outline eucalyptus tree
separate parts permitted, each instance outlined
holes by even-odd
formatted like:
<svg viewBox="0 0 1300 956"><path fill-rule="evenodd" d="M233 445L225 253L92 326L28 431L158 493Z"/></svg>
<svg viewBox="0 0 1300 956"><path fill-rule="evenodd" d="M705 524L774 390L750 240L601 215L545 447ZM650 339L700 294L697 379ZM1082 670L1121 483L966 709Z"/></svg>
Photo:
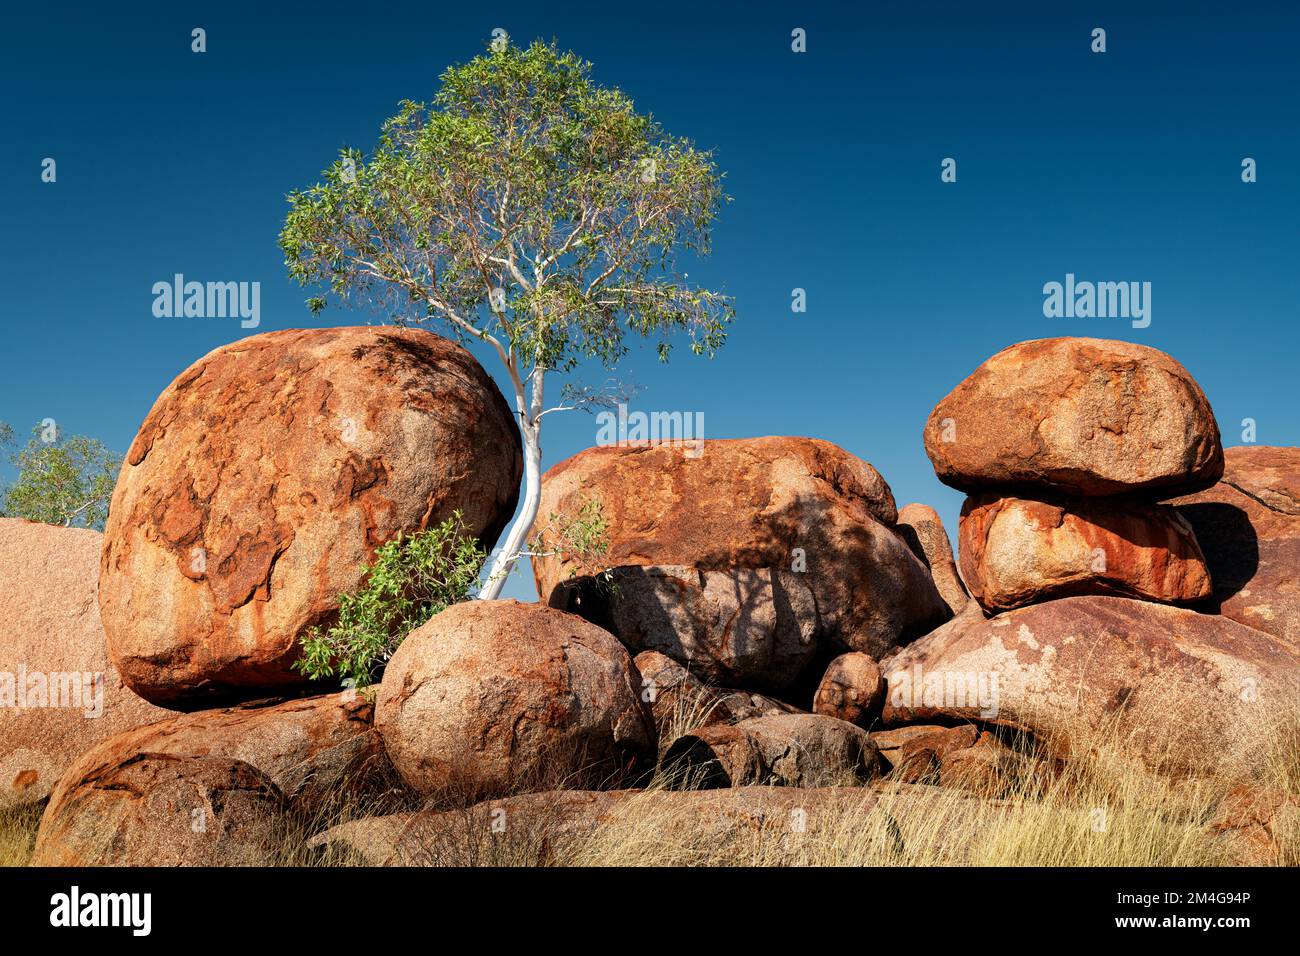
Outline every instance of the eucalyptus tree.
<svg viewBox="0 0 1300 956"><path fill-rule="evenodd" d="M330 297L342 303L368 305L400 324L433 323L494 353L508 377L524 448L524 497L520 512L491 561L480 597L495 598L524 547L539 510L542 420L551 412L600 402L602 390L572 380L580 366L594 360L611 369L626 352L629 334L655 340L660 358L667 361L674 336L686 336L692 352L711 356L723 343L735 310L728 296L692 284L680 267L682 254L707 255L712 225L726 197L713 155L666 131L621 91L594 83L589 62L540 41L522 49L507 42L441 76L440 87L429 103L403 101L397 114L383 124L377 145L369 155L345 147L317 185L289 194L290 208L280 239L290 276L318 293L307 304L318 313ZM558 405L546 405L548 377L566 380Z"/></svg>

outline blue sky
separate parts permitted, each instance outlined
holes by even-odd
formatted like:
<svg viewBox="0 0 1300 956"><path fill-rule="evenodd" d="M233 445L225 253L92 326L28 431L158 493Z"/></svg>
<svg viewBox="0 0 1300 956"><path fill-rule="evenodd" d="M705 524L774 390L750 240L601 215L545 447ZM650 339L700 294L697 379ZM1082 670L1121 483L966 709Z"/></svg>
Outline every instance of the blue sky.
<svg viewBox="0 0 1300 956"><path fill-rule="evenodd" d="M124 450L158 393L192 360L247 333L235 319L154 318L151 285L182 271L189 279L261 282L261 330L365 322L369 315L330 309L313 321L275 246L290 190L311 184L344 144L367 150L401 98L428 99L444 67L479 54L497 26L519 41L553 38L593 62L598 81L620 87L671 130L715 151L732 198L714 232L714 256L690 268L691 276L735 296L739 316L726 348L712 362L678 353L667 367L637 348L618 373L641 387L634 409L703 412L707 438L796 433L830 439L877 466L900 500L933 503L954 533L961 495L937 483L922 448L921 430L932 405L986 357L1016 341L1066 334L1121 338L1165 349L1191 370L1211 399L1227 444L1239 444L1242 418L1256 419L1260 443L1297 445L1297 225L1300 221L1300 60L1293 52L1300 12L1280 4L942 4L522 4L462 5L320 2L296 4L27 5L7 12L0 64L0 180L9 226L0 235L4 280L0 418L22 429L46 417ZM1151 282L1152 325L1141 330L1120 319L1044 318L1042 286L1070 272L1080 279ZM573 413L548 417L543 445L546 467L595 443L595 419ZM190 52L190 30L207 29L208 53ZM1258 183L1241 183L1242 158L1258 161ZM1107 29L1107 53L1090 52L1092 28ZM43 158L57 159L57 183L40 182ZM807 313L790 312L793 288L807 289ZM939 181L944 157L957 160L957 183ZM793 28L807 30L807 53L790 51ZM530 598L530 578L506 592Z"/></svg>

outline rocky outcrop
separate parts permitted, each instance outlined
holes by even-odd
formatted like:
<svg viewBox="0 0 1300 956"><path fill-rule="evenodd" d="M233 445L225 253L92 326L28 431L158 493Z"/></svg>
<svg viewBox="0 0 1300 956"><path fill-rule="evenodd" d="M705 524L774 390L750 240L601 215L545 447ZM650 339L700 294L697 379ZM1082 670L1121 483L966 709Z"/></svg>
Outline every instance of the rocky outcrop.
<svg viewBox="0 0 1300 956"><path fill-rule="evenodd" d="M1289 729L1300 684L1300 653L1280 640L1227 619L1169 606L1116 597L1070 597L1011 611L986 621L964 615L898 652L881 665L888 685L882 719L888 725L945 720L969 720L1020 728L1063 757L1103 739L1123 744L1146 769L1169 774L1242 772L1267 756L1278 733Z"/></svg>
<svg viewBox="0 0 1300 956"><path fill-rule="evenodd" d="M73 760L95 744L122 731L169 716L169 712L148 703L126 687L106 652L96 595L102 536L94 530L57 527L18 519L0 518L0 807L36 804L45 799Z"/></svg>
<svg viewBox="0 0 1300 956"><path fill-rule="evenodd" d="M784 714L755 718L732 724L716 724L702 727L673 741L663 759L663 766L676 786L683 788L739 787L754 784L800 787L847 785L876 778L881 771L878 753L868 734L859 727L831 717L807 714Z"/></svg>
<svg viewBox="0 0 1300 956"><path fill-rule="evenodd" d="M935 406L924 431L925 448L940 481L965 491L1020 487L1087 496L1142 492L1159 496L1188 492L1213 485L1223 473L1223 455L1217 424L1207 398L1187 370L1167 354L1148 347L1120 341L1070 337L1028 341L1011 346L986 361Z"/></svg>
<svg viewBox="0 0 1300 956"><path fill-rule="evenodd" d="M293 810L306 817L321 818L329 809L360 801L376 787L394 783L380 739L372 724L373 705L350 692L282 702L270 701L180 715L118 734L95 747L74 762L55 792L78 788L107 766L123 766L141 754L207 758L214 757L248 764L272 782Z"/></svg>
<svg viewBox="0 0 1300 956"><path fill-rule="evenodd" d="M137 753L99 765L94 772L59 790L52 797L41 822L31 866L238 866L263 865L273 860L286 833L283 797L272 782L248 764L220 757Z"/></svg>
<svg viewBox="0 0 1300 956"><path fill-rule="evenodd" d="M926 565L941 596L953 616L960 613L970 598L958 572L950 540L937 512L929 506L912 502L899 511L897 530L916 556Z"/></svg>
<svg viewBox="0 0 1300 956"><path fill-rule="evenodd" d="M986 610L995 612L1062 596L1090 594L1115 594L1171 603L1193 603L1211 595L1210 575L1193 529L1172 507L1156 505L1137 505L1111 499L1086 498L1037 500L987 493L968 498L962 509L960 524L961 570L972 594Z"/></svg>
<svg viewBox="0 0 1300 956"><path fill-rule="evenodd" d="M626 650L610 634L580 618L545 606L511 601L471 601L447 608L408 636L390 660L377 695L375 722L394 766L408 785L421 794L489 797L552 785L608 780L655 754L655 726L642 698L641 680Z"/></svg>
<svg viewBox="0 0 1300 956"><path fill-rule="evenodd" d="M1173 501L1179 512L1192 526L1205 554L1213 584L1212 604L1218 613L1251 627L1275 635L1300 649L1300 448L1257 446L1227 448L1224 478L1211 489Z"/></svg>
<svg viewBox="0 0 1300 956"><path fill-rule="evenodd" d="M544 476L541 515L556 516L541 529L545 551L554 551L565 523L594 501L603 509L609 547L597 560L562 554L534 558L534 571L541 600L601 623L634 650L659 650L712 683L776 692L793 684L822 648L863 651L875 656L941 622L948 614L928 572L894 530L897 515L892 495L876 469L829 443L804 438L771 438L703 441L697 457L673 446L591 448L554 467Z"/></svg>
<svg viewBox="0 0 1300 956"><path fill-rule="evenodd" d="M520 441L508 407L495 385L466 349L421 330L376 326L265 333L218 348L182 373L158 398L128 452L113 499L105 533L99 598L109 651L128 685L147 699L181 710L261 696L305 683L293 669L300 637L309 627L334 620L341 594L358 588L374 549L402 532L416 532L461 510L467 530L491 545L514 511L522 467Z"/></svg>

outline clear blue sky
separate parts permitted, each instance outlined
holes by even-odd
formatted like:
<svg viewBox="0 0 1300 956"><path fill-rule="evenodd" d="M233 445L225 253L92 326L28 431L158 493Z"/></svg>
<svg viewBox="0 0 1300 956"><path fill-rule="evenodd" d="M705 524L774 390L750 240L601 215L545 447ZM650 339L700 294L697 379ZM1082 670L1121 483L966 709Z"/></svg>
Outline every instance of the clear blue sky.
<svg viewBox="0 0 1300 956"><path fill-rule="evenodd" d="M1256 418L1260 443L1300 445L1296 411L1300 146L1300 13L1286 3L1066 4L607 4L267 3L50 4L8 9L1 51L4 326L0 418L22 429L47 416L123 451L158 394L185 365L246 333L234 319L155 319L151 286L180 272L193 279L261 282L262 331L367 320L332 307L314 323L285 273L276 240L289 190L310 184L343 144L368 149L400 99L428 99L442 69L480 53L496 26L520 41L550 37L594 62L598 81L620 87L671 130L715 151L734 199L715 229L715 255L690 273L736 297L739 317L725 350L712 362L681 353L663 367L648 349L631 355L620 373L642 385L634 408L704 412L706 437L800 434L830 439L879 467L900 500L935 504L953 532L961 496L937 483L922 449L921 429L934 403L987 356L1016 341L1064 334L1124 338L1169 351L1202 382L1229 444L1240 443L1240 420ZM1070 271L1081 279L1152 282L1152 325L1139 331L1120 319L1045 319L1041 287ZM596 422L588 415L548 418L545 466L595 443ZM207 29L208 53L190 53L192 27ZM1090 53L1090 30L1106 28L1108 52ZM790 52L792 28L807 29L808 53ZM40 182L42 158L57 159L58 183ZM940 183L942 158L957 159L958 182ZM808 312L791 314L792 288L807 289ZM1240 163L1256 158L1259 182L1242 184ZM530 578L508 592L532 596Z"/></svg>

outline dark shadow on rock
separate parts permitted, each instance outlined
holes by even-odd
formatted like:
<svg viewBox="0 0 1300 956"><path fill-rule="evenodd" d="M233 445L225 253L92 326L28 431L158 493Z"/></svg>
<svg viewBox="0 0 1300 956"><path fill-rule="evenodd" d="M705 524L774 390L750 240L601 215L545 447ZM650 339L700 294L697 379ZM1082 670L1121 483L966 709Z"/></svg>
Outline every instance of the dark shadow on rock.
<svg viewBox="0 0 1300 956"><path fill-rule="evenodd" d="M1214 502L1179 505L1176 510L1191 524L1205 557L1213 586L1213 597L1202 604L1205 610L1218 613L1221 604L1237 593L1253 579L1259 567L1259 551L1258 538L1247 512L1233 505Z"/></svg>

